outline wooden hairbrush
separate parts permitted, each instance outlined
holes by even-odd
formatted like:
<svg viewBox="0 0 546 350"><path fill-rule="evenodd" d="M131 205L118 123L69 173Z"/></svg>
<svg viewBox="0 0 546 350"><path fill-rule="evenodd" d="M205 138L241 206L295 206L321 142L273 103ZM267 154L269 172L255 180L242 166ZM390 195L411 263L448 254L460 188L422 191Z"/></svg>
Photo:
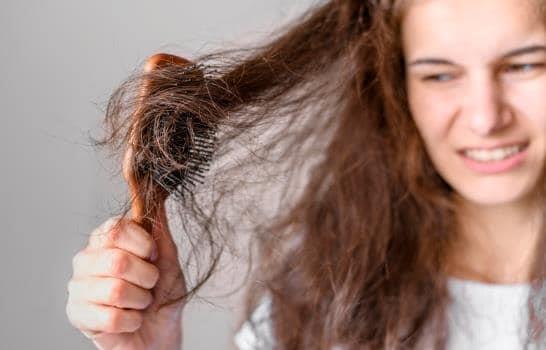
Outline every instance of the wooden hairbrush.
<svg viewBox="0 0 546 350"><path fill-rule="evenodd" d="M171 194L183 195L197 182L202 183L203 174L208 168L214 149L216 139L214 127L202 122L189 112L182 112L171 115L161 115L160 118L169 118L168 123L175 123L175 134L171 135L174 151L171 155L178 164L184 164L183 168L169 171L166 175L151 166L139 164L135 166L136 153L144 147L149 147L153 140L143 140L142 120L141 116L143 112L141 105L137 105L134 113L130 131L129 145L123 161L123 175L128 183L131 196L131 208L133 220L142 226L147 232L152 232L153 221L160 213L156 212L163 206L163 201ZM187 73L183 73L179 84L183 84L187 81L204 81L203 72L190 61L181 57L164 53L158 53L148 58L144 67L144 72L147 73L171 65L178 65L188 68ZM140 181L147 176L152 178L154 197L154 203L147 205L147 201L142 197L142 187ZM143 101L157 90L152 81L145 77L139 89L139 102Z"/></svg>

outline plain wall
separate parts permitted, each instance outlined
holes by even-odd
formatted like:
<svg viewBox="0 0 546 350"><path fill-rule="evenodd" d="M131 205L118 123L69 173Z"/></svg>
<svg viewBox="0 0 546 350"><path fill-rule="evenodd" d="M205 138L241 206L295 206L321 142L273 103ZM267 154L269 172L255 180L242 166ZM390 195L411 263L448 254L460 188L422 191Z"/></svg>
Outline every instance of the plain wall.
<svg viewBox="0 0 546 350"><path fill-rule="evenodd" d="M108 218L126 189L122 177L112 172L113 166L89 145L88 133L96 135L102 116L101 108L114 88L150 54L160 51L173 52L191 57L211 49L264 37L278 25L287 21L309 6L311 0L151 1L133 1L3 0L0 12L0 74L0 99L2 107L0 134L1 169L0 196L2 232L0 236L1 255L0 336L2 349L93 349L91 343L77 330L70 325L65 313L66 285L72 274L72 256L85 245L90 231ZM228 300L224 309L201 304L189 305L184 320L184 349L228 349L231 340L234 307Z"/></svg>

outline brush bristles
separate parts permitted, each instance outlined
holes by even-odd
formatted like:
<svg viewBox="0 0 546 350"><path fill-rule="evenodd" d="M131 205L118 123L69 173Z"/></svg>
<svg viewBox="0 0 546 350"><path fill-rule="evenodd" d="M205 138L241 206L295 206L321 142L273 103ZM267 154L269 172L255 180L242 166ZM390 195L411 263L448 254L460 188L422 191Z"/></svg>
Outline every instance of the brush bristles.
<svg viewBox="0 0 546 350"><path fill-rule="evenodd" d="M171 172L166 175L155 179L161 186L171 194L183 198L185 197L187 193L194 190L196 186L204 183L205 174L210 168L214 153L217 140L214 127L200 124L198 129L196 123L193 136L194 137L190 137L189 133L185 132L186 135L177 135L175 144L181 148L176 153L178 156L177 162L184 166Z"/></svg>

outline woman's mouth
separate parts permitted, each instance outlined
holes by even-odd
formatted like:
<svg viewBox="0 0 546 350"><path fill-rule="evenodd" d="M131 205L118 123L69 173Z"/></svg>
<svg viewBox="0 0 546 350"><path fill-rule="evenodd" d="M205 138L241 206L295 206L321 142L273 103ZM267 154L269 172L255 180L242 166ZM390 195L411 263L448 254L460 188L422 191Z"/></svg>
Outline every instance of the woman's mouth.
<svg viewBox="0 0 546 350"><path fill-rule="evenodd" d="M529 142L524 143L512 144L507 146L494 148L476 148L466 149L459 152L465 163L470 169L478 172L487 174L503 172L510 170L522 163L527 153Z"/></svg>

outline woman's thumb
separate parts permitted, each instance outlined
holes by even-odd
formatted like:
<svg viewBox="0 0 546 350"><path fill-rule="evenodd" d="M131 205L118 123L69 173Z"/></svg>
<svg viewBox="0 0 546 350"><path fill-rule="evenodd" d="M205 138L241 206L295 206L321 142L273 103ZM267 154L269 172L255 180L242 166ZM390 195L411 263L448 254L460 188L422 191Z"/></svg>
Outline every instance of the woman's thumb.
<svg viewBox="0 0 546 350"><path fill-rule="evenodd" d="M151 235L156 244L157 254L156 263L163 261L170 261L174 260L178 261L178 250L175 242L172 236L168 223L168 219L164 202L158 204L155 220L152 225Z"/></svg>
<svg viewBox="0 0 546 350"><path fill-rule="evenodd" d="M164 201L158 205L155 219L152 226L152 237L156 243L157 255L156 259L152 262L159 269L160 277L154 289L155 292L153 305L159 306L165 303L181 297L186 293L186 286L184 276L180 264L177 246L172 236L168 223L168 219Z"/></svg>

